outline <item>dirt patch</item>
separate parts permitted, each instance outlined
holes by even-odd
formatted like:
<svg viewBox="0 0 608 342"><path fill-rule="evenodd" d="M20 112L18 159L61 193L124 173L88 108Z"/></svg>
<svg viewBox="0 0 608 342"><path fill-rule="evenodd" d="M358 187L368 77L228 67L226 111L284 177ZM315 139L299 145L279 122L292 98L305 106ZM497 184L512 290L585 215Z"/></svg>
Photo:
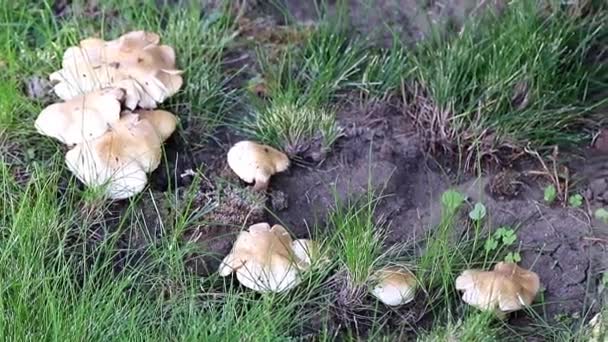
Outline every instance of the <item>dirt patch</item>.
<svg viewBox="0 0 608 342"><path fill-rule="evenodd" d="M408 43L413 44L428 36L434 29L444 33L449 29L458 29L468 16L481 13L485 9L499 10L505 5L503 0L486 1L482 0L458 0L440 1L428 0L424 1L416 0L360 0L348 2L347 19L353 34L365 37L376 46L385 47L390 47L395 36ZM299 22L307 22L319 19L319 13L327 13L332 16L337 14L340 1L329 1L327 9L315 4L315 1L284 0L279 3L278 7L266 4L260 0L258 5L251 8L252 14L261 13L274 16L278 22L284 22L292 20ZM285 17L284 13L289 13L289 17Z"/></svg>
<svg viewBox="0 0 608 342"><path fill-rule="evenodd" d="M377 103L364 106L356 104L347 105L338 115L338 120L345 134L337 143L332 152L319 166L298 166L291 169L289 173L276 176L273 180L271 188L273 192L283 191L287 198L287 208L276 213L277 220L283 223L297 235L306 234L314 227L323 227L325 218L338 199L342 201L364 195L369 191L386 198L380 202L378 207L379 219L390 222L400 215L417 216L414 212L417 207L428 205L431 197L447 184L445 177L437 170L431 170L432 162L428 162L422 152L419 137L407 118L396 106L385 103ZM388 240L402 240L402 234L409 234L410 228L393 226Z"/></svg>

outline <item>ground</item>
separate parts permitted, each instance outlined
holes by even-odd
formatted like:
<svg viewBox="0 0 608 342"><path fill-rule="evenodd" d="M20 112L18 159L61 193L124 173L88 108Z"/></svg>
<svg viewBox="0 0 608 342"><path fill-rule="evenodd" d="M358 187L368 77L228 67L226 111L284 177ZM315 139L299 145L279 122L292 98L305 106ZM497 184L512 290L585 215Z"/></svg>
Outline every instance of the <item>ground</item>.
<svg viewBox="0 0 608 342"><path fill-rule="evenodd" d="M605 309L608 262L608 221L596 213L606 206L608 187L605 120L602 116L608 110L607 7L592 1L557 6L554 2L452 1L254 1L138 3L134 2L91 1L36 4L33 12L16 3L0 13L8 32L0 36L0 72L5 68L0 102L3 197L0 225L1 273L0 308L8 314L0 323L3 339L156 340L458 340L466 341L521 340L582 341L589 337L588 320ZM63 50L92 34L112 39L131 29L157 30L164 43L174 45L186 81L183 90L161 106L180 118L178 130L165 142L163 162L149 177L149 186L137 197L113 202L80 184L61 162L67 148L37 134L32 125L39 110L57 100L45 75L59 67ZM257 294L240 285L235 277L220 278L216 271L241 231L258 222L284 225L294 237L320 241L332 262L307 274L301 286L282 294ZM467 268L488 268L506 258L539 274L541 290L532 306L501 319L465 305L452 283ZM272 177L267 192L256 192L227 166L226 155L232 144L245 139L256 140L284 151L293 162L289 169ZM413 302L396 308L382 305L369 294L369 276L376 268L397 262L410 266L421 284ZM462 193L465 202L452 213L445 204L446 192ZM474 219L472 209L482 203L486 217ZM505 231L517 237L510 243L496 235Z"/></svg>

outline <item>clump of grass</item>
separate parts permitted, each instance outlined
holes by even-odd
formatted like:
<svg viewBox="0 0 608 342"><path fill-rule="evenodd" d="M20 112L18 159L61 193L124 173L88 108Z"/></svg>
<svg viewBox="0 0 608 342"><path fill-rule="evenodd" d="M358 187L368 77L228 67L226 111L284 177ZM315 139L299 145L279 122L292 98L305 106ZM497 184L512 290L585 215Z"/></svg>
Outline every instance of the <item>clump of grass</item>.
<svg viewBox="0 0 608 342"><path fill-rule="evenodd" d="M319 153L319 158L328 151L342 133L335 120L335 113L329 109L305 105L299 106L291 102L282 103L280 99L273 101L245 123L246 130L259 141L283 148L290 157L301 156L307 151L312 150Z"/></svg>
<svg viewBox="0 0 608 342"><path fill-rule="evenodd" d="M367 55L365 66L361 73L358 87L360 91L367 99L378 100L387 100L398 90L404 85L405 81L409 79L413 71L412 64L409 60L404 47L395 38L393 44L390 48L381 50Z"/></svg>
<svg viewBox="0 0 608 342"><path fill-rule="evenodd" d="M438 36L423 45L415 57L416 70L415 74L419 89L418 95L430 99L431 110L415 111L414 116L429 133L431 144L451 149L456 145L464 152L473 145L480 147L485 152L493 152L499 147L521 147L529 143L536 147L558 144L566 145L579 142L586 137L580 130L575 130L599 103L590 96L595 78L604 76L598 66L588 63L587 57L601 32L600 17L573 17L557 10L544 18L534 1L518 0L509 4L502 14L491 12L466 24L458 34L446 40Z"/></svg>
<svg viewBox="0 0 608 342"><path fill-rule="evenodd" d="M349 42L344 35L327 26L320 26L307 40L303 46L293 46L285 50L277 59L271 58L263 50L259 50L260 67L267 89L268 101L258 102L243 126L246 133L274 146L285 150L291 155L296 156L308 151L311 145L316 145L314 153L324 155L339 136L341 132L336 122L334 109L330 107L330 101L338 94L353 87L353 81L362 68L365 57L357 44Z"/></svg>
<svg viewBox="0 0 608 342"><path fill-rule="evenodd" d="M366 283L382 253L383 234L381 230L374 221L374 213L377 202L370 193L361 203L351 202L342 204L338 200L336 207L330 214L328 220L328 225L335 234L331 239L336 254L336 258L346 270L350 279L354 285L361 285Z"/></svg>

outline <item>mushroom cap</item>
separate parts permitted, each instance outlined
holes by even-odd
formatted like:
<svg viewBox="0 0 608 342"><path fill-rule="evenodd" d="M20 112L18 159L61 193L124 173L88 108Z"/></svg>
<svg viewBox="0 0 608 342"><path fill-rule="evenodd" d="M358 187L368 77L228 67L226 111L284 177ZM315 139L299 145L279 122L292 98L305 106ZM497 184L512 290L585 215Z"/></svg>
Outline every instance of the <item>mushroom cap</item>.
<svg viewBox="0 0 608 342"><path fill-rule="evenodd" d="M141 110L141 109L134 112L139 115L140 119L147 120L152 124L162 140L164 141L168 139L172 134L175 130L177 126L177 117L171 113L167 111L163 110Z"/></svg>
<svg viewBox="0 0 608 342"><path fill-rule="evenodd" d="M540 281L538 275L531 271L524 269L514 263L498 262L492 271L470 270L465 270L456 280L456 289L463 291L463 301L480 309L485 310L493 310L497 309L502 312L509 312L519 310L532 303L540 287Z"/></svg>
<svg viewBox="0 0 608 342"><path fill-rule="evenodd" d="M128 112L123 112L121 119L106 133L99 138L79 144L66 154L66 162L70 170L85 184L91 186L107 186L106 190L109 197L113 199L123 199L139 193L145 186L147 181L146 172L152 172L160 163L162 138L151 122L134 113Z"/></svg>
<svg viewBox="0 0 608 342"><path fill-rule="evenodd" d="M237 278L242 285L259 292L281 292L296 286L300 281L297 267L293 262L291 247L292 240L288 232L281 225L275 225L271 228L268 223L259 223L249 227L249 231L244 231L240 233L230 253L223 260L219 268L219 274L224 277L236 271Z"/></svg>
<svg viewBox="0 0 608 342"><path fill-rule="evenodd" d="M64 53L62 65L62 69L50 74L50 80L56 82L54 89L57 95L66 100L84 93L110 86L123 88L126 92L125 105L132 110L137 106L144 108L155 108L158 103L162 102L168 97L176 93L183 84L182 71L175 69L175 52L170 46L159 45L160 37L154 33L143 31L134 31L125 34L115 40L107 41L95 38L89 38L80 42L79 46L70 47Z"/></svg>
<svg viewBox="0 0 608 342"><path fill-rule="evenodd" d="M120 102L124 96L124 91L116 88L110 88L97 91L77 97L62 103L53 104L47 107L40 113L35 122L35 127L40 134L46 135L57 139L66 144L71 145L77 144L87 140L94 139L104 134L110 126L119 120L121 108Z"/></svg>
<svg viewBox="0 0 608 342"><path fill-rule="evenodd" d="M393 306L402 305L410 302L414 299L417 285L417 281L414 275L408 269L403 266L392 265L381 269L375 272L371 277L378 283L372 288L371 292L375 297L388 306Z"/></svg>
<svg viewBox="0 0 608 342"><path fill-rule="evenodd" d="M248 183L257 182L266 183L273 174L284 171L288 168L290 163L287 155L269 146L264 145L251 141L240 141L233 146L229 151L227 157L229 167L243 180Z"/></svg>

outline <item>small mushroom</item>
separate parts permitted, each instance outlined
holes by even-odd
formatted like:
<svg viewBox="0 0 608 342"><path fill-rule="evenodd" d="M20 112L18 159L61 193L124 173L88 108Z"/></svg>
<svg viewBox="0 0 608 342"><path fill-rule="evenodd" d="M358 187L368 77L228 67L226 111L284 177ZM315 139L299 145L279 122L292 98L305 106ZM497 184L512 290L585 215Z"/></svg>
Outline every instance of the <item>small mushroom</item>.
<svg viewBox="0 0 608 342"><path fill-rule="evenodd" d="M519 310L532 303L540 287L540 281L538 275L531 271L524 269L513 263L500 262L495 265L492 271L473 270L465 270L456 280L456 289L464 292L462 297L465 302L482 310L489 310L496 311L501 314Z"/></svg>
<svg viewBox="0 0 608 342"><path fill-rule="evenodd" d="M60 98L67 100L88 92L107 87L118 87L126 90L125 107L132 109L138 106L142 108L155 108L158 103L162 102L168 97L176 93L183 84L182 71L175 69L175 53L172 47L164 45L159 45L160 37L154 33L142 31L132 31L115 40L107 41L95 38L89 38L81 41L79 45L67 49L64 54L62 64L62 69L50 74L50 80L55 82L54 91Z"/></svg>
<svg viewBox="0 0 608 342"><path fill-rule="evenodd" d="M417 281L413 273L403 266L392 265L381 269L375 272L371 277L376 284L371 291L372 295L388 306L396 306L406 304L410 302L414 299L417 285Z"/></svg>
<svg viewBox="0 0 608 342"><path fill-rule="evenodd" d="M124 91L120 89L112 88L97 91L73 98L65 102L53 104L47 107L40 113L35 122L35 127L39 133L45 135L55 138L68 145L72 145L80 143L86 140L94 139L104 134L110 126L119 120L121 108L120 102L124 96Z"/></svg>
<svg viewBox="0 0 608 342"><path fill-rule="evenodd" d="M292 240L285 228L279 225L275 225L271 228L268 223L259 223L249 227L249 230L240 233L230 253L223 260L219 268L219 274L223 277L235 272L238 280L244 286L258 292L280 292L291 289L300 282L298 267L294 262L294 256L292 252Z"/></svg>
<svg viewBox="0 0 608 342"><path fill-rule="evenodd" d="M111 127L109 131L100 137L77 145L66 154L66 163L69 169L85 184L91 186L107 186L106 190L109 197L113 199L125 199L142 191L147 182L146 173L155 170L160 163L162 142L168 137L170 127L175 128L176 119L173 114L165 111L155 111L138 113L123 112L121 119Z"/></svg>
<svg viewBox="0 0 608 342"><path fill-rule="evenodd" d="M285 171L289 166L290 162L287 156L283 153L269 146L259 144L252 141L240 141L233 146L229 151L227 157L230 168L243 180L248 183L254 182L254 190L259 191L263 191L267 189L269 182L271 176L276 173Z"/></svg>

